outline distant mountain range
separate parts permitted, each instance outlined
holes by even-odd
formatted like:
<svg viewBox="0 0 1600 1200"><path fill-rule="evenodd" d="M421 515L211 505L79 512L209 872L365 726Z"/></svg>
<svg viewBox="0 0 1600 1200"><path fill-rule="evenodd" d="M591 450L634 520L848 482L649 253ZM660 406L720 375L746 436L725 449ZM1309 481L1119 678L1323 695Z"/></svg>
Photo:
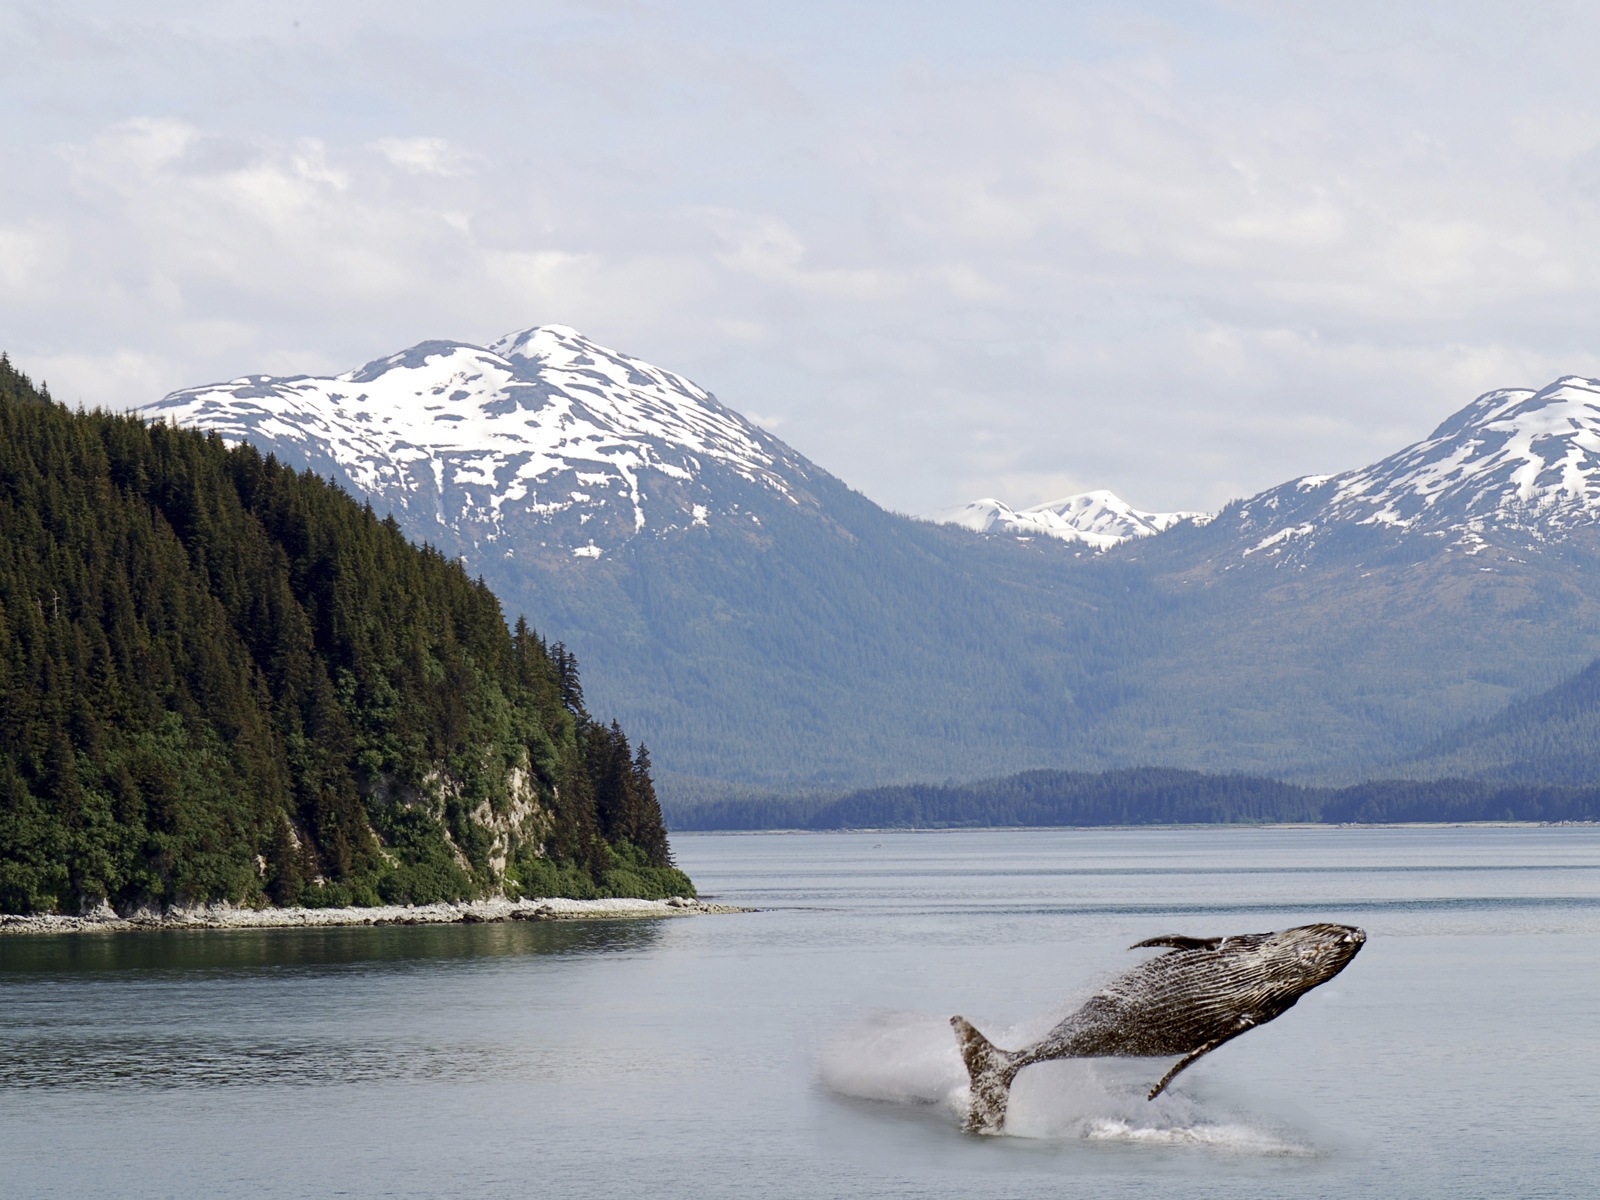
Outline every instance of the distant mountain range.
<svg viewBox="0 0 1600 1200"><path fill-rule="evenodd" d="M994 498L979 499L959 508L934 515L931 519L982 533L1006 533L1025 538L1044 536L1095 551L1105 550L1134 538L1153 536L1186 519L1204 523L1211 515L1197 512L1150 513L1135 509L1110 491L1096 490L1017 510Z"/></svg>
<svg viewBox="0 0 1600 1200"><path fill-rule="evenodd" d="M1454 732L1556 684L1600 655L1600 384L1568 377L1540 391L1495 391L1469 404L1426 439L1364 469L1297 480L1228 506L1213 518L1139 512L1104 492L1019 511L982 501L936 524L887 513L684 378L600 346L563 326L541 326L483 346L430 341L333 379L254 377L173 393L145 413L202 426L333 477L417 537L459 557L550 639L566 642L592 670L591 708L620 717L651 745L666 788L706 796L731 788L832 788L1047 768L1091 770L1150 765L1340 780L1422 759Z"/></svg>

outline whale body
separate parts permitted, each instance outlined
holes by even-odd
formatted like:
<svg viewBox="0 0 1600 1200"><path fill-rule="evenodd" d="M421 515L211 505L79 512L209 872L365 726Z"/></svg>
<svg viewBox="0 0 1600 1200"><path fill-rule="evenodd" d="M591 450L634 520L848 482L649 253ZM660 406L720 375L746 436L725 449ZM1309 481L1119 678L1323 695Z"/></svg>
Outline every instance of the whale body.
<svg viewBox="0 0 1600 1200"><path fill-rule="evenodd" d="M1062 1058L1182 1056L1149 1092L1148 1099L1156 1098L1181 1070L1224 1043L1284 1013L1306 992L1334 977L1352 960L1367 938L1362 929L1336 924L1314 924L1279 932L1203 938L1172 935L1147 939L1130 948L1167 947L1167 952L1147 960L1113 981L1033 1045L1013 1052L999 1049L960 1015L951 1018L970 1079L972 1100L965 1127L974 1133L1002 1132L1011 1085L1018 1072L1030 1064Z"/></svg>

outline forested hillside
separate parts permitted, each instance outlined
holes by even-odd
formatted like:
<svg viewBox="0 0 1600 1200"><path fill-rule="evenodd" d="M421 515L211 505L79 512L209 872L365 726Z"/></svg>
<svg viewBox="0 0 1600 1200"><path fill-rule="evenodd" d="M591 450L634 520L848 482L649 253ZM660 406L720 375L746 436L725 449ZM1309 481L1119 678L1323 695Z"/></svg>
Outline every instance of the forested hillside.
<svg viewBox="0 0 1600 1200"><path fill-rule="evenodd" d="M1550 689L1517 701L1495 716L1450 733L1428 752L1406 763L1408 770L1421 775L1467 775L1490 780L1582 785L1600 781L1600 660Z"/></svg>
<svg viewBox="0 0 1600 1200"><path fill-rule="evenodd" d="M100 413L71 414L0 357L0 911L76 911L104 900L117 907L219 900L285 904L420 902L488 895L692 895L671 860L645 750L587 714L574 658L519 623L508 631L495 596L438 552L410 544L397 528L325 481L207 435Z"/></svg>
<svg viewBox="0 0 1600 1200"><path fill-rule="evenodd" d="M726 801L668 811L676 829L769 829L926 828L1268 823L1390 823L1518 820L1531 821L1600 820L1600 783L1576 788L1532 783L1503 784L1461 779L1376 781L1343 788L1311 787L1244 775L1213 775L1190 771L1150 768L1091 773L1039 770L969 784L896 786L862 790L837 799L782 804L770 800Z"/></svg>

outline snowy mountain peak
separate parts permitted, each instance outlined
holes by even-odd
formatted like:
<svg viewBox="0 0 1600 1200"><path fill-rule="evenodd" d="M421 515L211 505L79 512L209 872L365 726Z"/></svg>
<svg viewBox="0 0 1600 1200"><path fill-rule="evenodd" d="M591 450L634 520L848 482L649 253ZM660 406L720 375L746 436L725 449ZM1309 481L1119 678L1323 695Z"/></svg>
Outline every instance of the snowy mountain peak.
<svg viewBox="0 0 1600 1200"><path fill-rule="evenodd" d="M1243 554L1293 561L1335 526L1354 526L1447 538L1450 545L1474 554L1485 544L1483 535L1491 529L1520 531L1537 540L1562 537L1575 528L1600 524L1600 381L1567 375L1540 389L1503 389L1483 394L1444 421L1426 438L1370 466L1338 474L1308 477L1258 495L1228 511L1228 519L1255 540Z"/></svg>
<svg viewBox="0 0 1600 1200"><path fill-rule="evenodd" d="M993 497L982 499L931 518L939 523L954 524L982 533L1000 533L1023 537L1045 536L1100 551L1133 538L1152 536L1184 520L1202 518L1205 514L1186 512L1152 513L1135 509L1109 490L1093 490L1016 511Z"/></svg>
<svg viewBox="0 0 1600 1200"><path fill-rule="evenodd" d="M534 327L509 334L490 344L487 350L508 360L530 365L540 371L565 371L581 378L604 380L617 387L659 386L703 402L711 399L710 394L685 378L595 343L570 326L556 324Z"/></svg>
<svg viewBox="0 0 1600 1200"><path fill-rule="evenodd" d="M201 426L234 441L249 441L303 467L312 467L429 531L433 541L464 546L502 539L510 526L538 525L538 545L592 559L645 530L685 529L740 515L753 492L803 503L810 464L687 379L595 343L567 325L546 325L515 332L487 346L429 340L332 378L251 376L173 393L141 410L148 416Z"/></svg>
<svg viewBox="0 0 1600 1200"><path fill-rule="evenodd" d="M1324 486L1331 489L1330 506L1349 518L1404 528L1435 524L1435 515L1447 521L1463 517L1558 526L1578 521L1589 524L1600 511L1600 382L1569 375L1538 391L1507 389L1484 394L1441 425L1431 436L1367 468L1331 477Z"/></svg>
<svg viewBox="0 0 1600 1200"><path fill-rule="evenodd" d="M524 358L532 360L542 360L554 354L581 352L587 339L575 328L561 323L533 327L508 334L489 345L490 350L508 358ZM612 352L601 350L607 356L612 356Z"/></svg>

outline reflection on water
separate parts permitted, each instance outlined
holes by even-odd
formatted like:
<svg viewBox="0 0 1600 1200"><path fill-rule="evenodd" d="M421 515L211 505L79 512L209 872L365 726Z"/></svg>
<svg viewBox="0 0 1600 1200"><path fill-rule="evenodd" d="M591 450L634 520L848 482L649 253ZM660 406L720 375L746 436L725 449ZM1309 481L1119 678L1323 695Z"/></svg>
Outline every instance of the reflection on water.
<svg viewBox="0 0 1600 1200"><path fill-rule="evenodd" d="M475 1079L529 1079L551 1067L551 1055L479 1046L337 1041L323 1043L296 1041L255 1042L221 1037L152 1037L120 1035L110 1039L44 1035L23 1036L0 1047L0 1088L137 1088L334 1085L402 1081L469 1081Z"/></svg>
<svg viewBox="0 0 1600 1200"><path fill-rule="evenodd" d="M33 973L67 976L85 973L170 972L244 972L263 969L277 971L529 955L575 955L641 952L653 944L660 931L657 919L516 922L452 925L164 931L48 936L0 937L0 978Z"/></svg>
<svg viewBox="0 0 1600 1200"><path fill-rule="evenodd" d="M412 1081L519 1080L549 1072L556 1050L534 1043L483 1040L433 1027L422 1038L393 1002L401 996L418 999L448 980L460 985L512 960L639 954L657 942L660 922L639 919L439 926L152 932L0 939L0 1089L99 1089L341 1085ZM360 1020L352 1021L340 998L365 997Z"/></svg>

